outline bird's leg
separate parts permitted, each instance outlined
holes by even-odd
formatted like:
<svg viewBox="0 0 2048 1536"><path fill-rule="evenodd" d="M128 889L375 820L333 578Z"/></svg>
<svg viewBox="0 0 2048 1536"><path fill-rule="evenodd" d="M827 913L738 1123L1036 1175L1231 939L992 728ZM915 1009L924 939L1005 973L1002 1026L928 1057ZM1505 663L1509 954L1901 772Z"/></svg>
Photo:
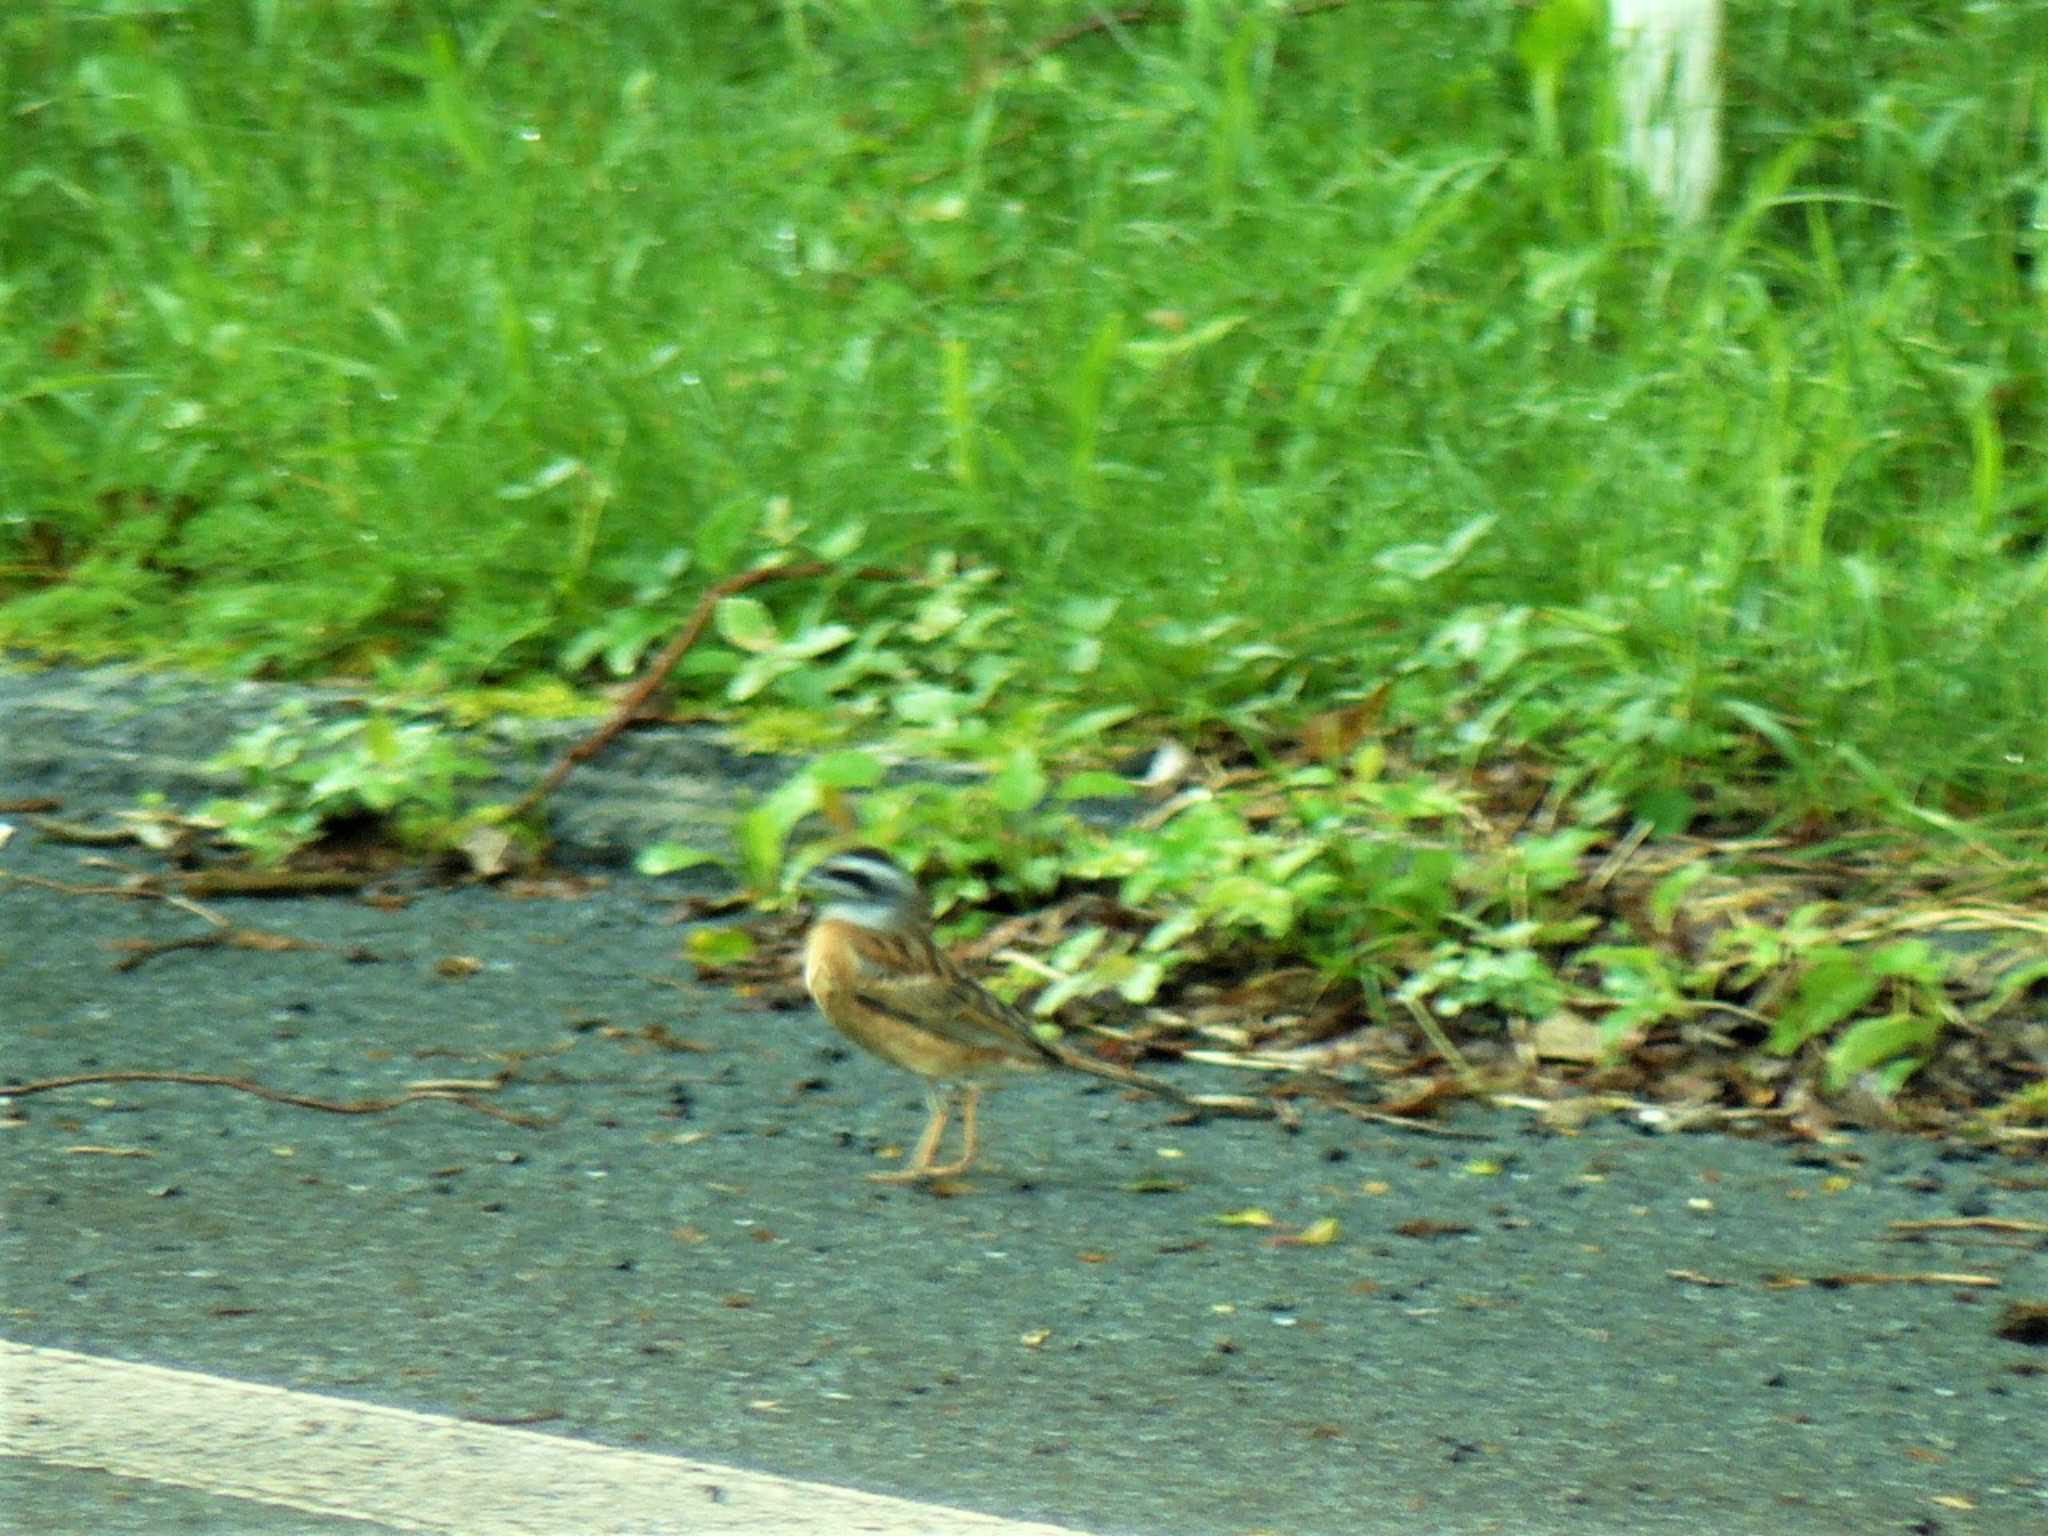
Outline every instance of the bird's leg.
<svg viewBox="0 0 2048 1536"><path fill-rule="evenodd" d="M978 1152L978 1105L981 1091L978 1085L969 1084L965 1086L962 1098L962 1134L963 1144L960 1156L954 1162L928 1169L928 1176L935 1178L948 1177L965 1172L973 1164Z"/></svg>
<svg viewBox="0 0 2048 1536"><path fill-rule="evenodd" d="M930 1117L906 1167L891 1171L870 1173L867 1177L874 1182L897 1183L913 1182L933 1176L932 1161L952 1113L953 1092L949 1086L933 1083L926 1086L925 1099Z"/></svg>

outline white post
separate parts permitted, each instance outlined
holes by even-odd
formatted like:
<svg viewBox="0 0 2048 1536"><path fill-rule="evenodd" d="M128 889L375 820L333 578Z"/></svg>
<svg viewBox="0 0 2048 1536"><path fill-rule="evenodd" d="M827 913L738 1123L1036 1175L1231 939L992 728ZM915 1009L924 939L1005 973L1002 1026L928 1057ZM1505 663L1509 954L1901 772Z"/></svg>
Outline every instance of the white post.
<svg viewBox="0 0 2048 1536"><path fill-rule="evenodd" d="M1722 0L1609 0L1610 34L1617 65L1617 88L1623 152L1647 185L1683 224L1697 221L1708 209L1718 175L1721 87L1718 53L1722 27Z"/></svg>

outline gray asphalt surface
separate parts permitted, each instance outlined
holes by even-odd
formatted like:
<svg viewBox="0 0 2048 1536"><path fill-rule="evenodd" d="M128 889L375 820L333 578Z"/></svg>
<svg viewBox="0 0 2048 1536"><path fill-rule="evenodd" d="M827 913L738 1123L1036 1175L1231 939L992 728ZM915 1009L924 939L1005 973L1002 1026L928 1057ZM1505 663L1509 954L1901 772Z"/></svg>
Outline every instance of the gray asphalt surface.
<svg viewBox="0 0 2048 1536"><path fill-rule="evenodd" d="M2048 1357L1993 1334L2005 1300L2048 1297L2048 1244L1971 1234L1905 1246L1886 1222L1963 1214L2048 1219L2048 1165L1870 1134L1822 1148L1649 1134L1612 1122L1563 1138L1510 1115L1466 1114L1481 1142L1428 1138L1316 1115L1294 1136L1262 1123L1174 1124L1169 1108L1078 1079L1020 1083L992 1103L986 1167L952 1200L864 1181L921 1123L917 1087L881 1064L845 1054L812 1016L759 1010L693 982L662 890L626 877L574 899L422 886L396 911L353 900L217 902L236 922L328 945L311 951L189 950L116 974L110 942L198 933L205 925L175 906L0 883L0 1081L136 1067L239 1075L328 1099L393 1094L414 1078L479 1077L528 1052L517 1083L493 1101L550 1122L529 1131L444 1103L344 1118L193 1086L95 1086L17 1100L0 1138L0 1309L7 1337L464 1415L1118 1533L1691 1531L2016 1536L2048 1530ZM18 1466L6 1496L36 1531L174 1529L187 1496ZM89 857L154 867L137 852L98 855L18 831L0 869L67 880L106 880ZM1770 1288L1771 1275L1975 1270L2004 1287ZM1287 1229L1336 1216L1338 1243L1294 1248L1215 1217L1256 1205ZM220 1501L214 1531L323 1528ZM657 1024L703 1049L677 1052L643 1038ZM160 1500L160 1524L128 1524L135 1498ZM1461 1230L1404 1236L1418 1220Z"/></svg>

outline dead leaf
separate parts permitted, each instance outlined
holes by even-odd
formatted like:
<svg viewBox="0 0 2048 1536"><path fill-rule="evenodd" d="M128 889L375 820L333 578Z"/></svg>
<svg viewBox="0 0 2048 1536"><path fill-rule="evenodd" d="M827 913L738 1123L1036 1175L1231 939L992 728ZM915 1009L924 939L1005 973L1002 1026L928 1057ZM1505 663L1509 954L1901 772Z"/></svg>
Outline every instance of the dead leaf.
<svg viewBox="0 0 2048 1536"><path fill-rule="evenodd" d="M480 826L471 829L459 840L457 847L476 876L487 880L497 878L509 872L522 862L518 842L508 830L495 826Z"/></svg>
<svg viewBox="0 0 2048 1536"><path fill-rule="evenodd" d="M1539 1059L1586 1064L1597 1063L1607 1052L1600 1026L1568 1010L1559 1010L1529 1026L1526 1032L1526 1043Z"/></svg>
<svg viewBox="0 0 2048 1536"><path fill-rule="evenodd" d="M1545 1127L1560 1134L1575 1134L1601 1115L1614 1112L1616 1105L1612 1100L1598 1096L1581 1096L1538 1103L1536 1111Z"/></svg>
<svg viewBox="0 0 2048 1536"><path fill-rule="evenodd" d="M1417 1239L1428 1239L1469 1234L1473 1229L1468 1224L1441 1221L1425 1218L1417 1218L1397 1225L1394 1230L1397 1235Z"/></svg>
<svg viewBox="0 0 2048 1536"><path fill-rule="evenodd" d="M660 1049L676 1053L707 1054L717 1051L717 1047L706 1043L676 1035L660 1022L653 1022L644 1026L640 1032L640 1039Z"/></svg>
<svg viewBox="0 0 2048 1536"><path fill-rule="evenodd" d="M759 942L754 934L742 926L702 926L692 930L685 940L685 950L691 961L702 969L711 970L738 965L752 958L759 948Z"/></svg>
<svg viewBox="0 0 2048 1536"><path fill-rule="evenodd" d="M465 955L445 956L436 962L434 967L437 974L448 979L464 979L483 970L484 962L477 957Z"/></svg>
<svg viewBox="0 0 2048 1536"><path fill-rule="evenodd" d="M1403 1090L1381 1100L1376 1108L1381 1115L1418 1119L1442 1106L1465 1097L1465 1091L1454 1075L1447 1074L1427 1079L1410 1079L1398 1085L1388 1085Z"/></svg>
<svg viewBox="0 0 2048 1536"><path fill-rule="evenodd" d="M1269 1227L1275 1225L1273 1215L1261 1208L1245 1208L1239 1210L1218 1214L1211 1219L1217 1223L1228 1226Z"/></svg>
<svg viewBox="0 0 2048 1536"><path fill-rule="evenodd" d="M1382 682L1365 700L1313 716L1302 726L1299 739L1310 757L1318 763L1331 764L1348 757L1378 725L1391 692L1392 682Z"/></svg>
<svg viewBox="0 0 2048 1536"><path fill-rule="evenodd" d="M1302 1012L1313 1006L1332 985L1328 976L1310 967L1290 967L1262 973L1222 991L1217 995L1217 1003L1235 1017L1249 1011L1263 1014L1278 1011Z"/></svg>
<svg viewBox="0 0 2048 1536"><path fill-rule="evenodd" d="M1330 1245L1338 1241L1341 1235L1341 1223L1336 1217L1326 1217L1315 1221L1298 1233L1280 1235L1268 1240L1270 1246L1301 1247L1317 1247Z"/></svg>

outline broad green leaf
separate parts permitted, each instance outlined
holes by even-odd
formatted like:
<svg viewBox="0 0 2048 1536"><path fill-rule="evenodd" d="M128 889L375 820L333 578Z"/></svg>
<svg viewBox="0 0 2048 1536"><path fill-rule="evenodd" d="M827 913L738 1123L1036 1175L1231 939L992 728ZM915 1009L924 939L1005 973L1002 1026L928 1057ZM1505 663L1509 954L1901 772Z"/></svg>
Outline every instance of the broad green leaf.
<svg viewBox="0 0 2048 1536"><path fill-rule="evenodd" d="M1684 865L1658 882L1652 890L1649 905L1653 927L1660 934L1669 934L1672 930L1678 913L1691 889L1710 872L1710 866L1704 859Z"/></svg>
<svg viewBox="0 0 2048 1536"><path fill-rule="evenodd" d="M1915 1058L1906 1075L1917 1068L1938 1039L1941 1026L1936 1018L1900 1011L1882 1017L1861 1020L1846 1029L1828 1051L1825 1080L1830 1090L1838 1090L1867 1070L1905 1055Z"/></svg>
<svg viewBox="0 0 2048 1536"><path fill-rule="evenodd" d="M1823 1034L1867 1005L1877 992L1881 982L1858 953L1839 946L1826 946L1815 950L1792 998L1783 1006L1767 1040L1768 1048L1778 1055L1789 1055L1811 1039Z"/></svg>
<svg viewBox="0 0 2048 1536"><path fill-rule="evenodd" d="M1197 909L1187 908L1163 918L1146 936L1141 947L1148 952L1161 952L1169 950L1201 926L1202 915Z"/></svg>
<svg viewBox="0 0 2048 1536"><path fill-rule="evenodd" d="M844 560L859 548L866 535L866 524L855 518L840 525L816 539L814 547L820 559L829 563Z"/></svg>
<svg viewBox="0 0 2048 1536"><path fill-rule="evenodd" d="M1062 781L1055 793L1055 798L1063 802L1084 799L1127 798L1137 793L1136 787L1128 780L1117 774L1100 770L1090 770L1073 775Z"/></svg>
<svg viewBox="0 0 2048 1536"><path fill-rule="evenodd" d="M758 695L796 665L777 653L751 656L727 683L726 696L734 702L743 702Z"/></svg>
<svg viewBox="0 0 2048 1536"><path fill-rule="evenodd" d="M1430 579L1452 568L1491 530L1497 520L1493 515L1483 515L1468 521L1441 543L1420 543L1392 546L1375 555L1371 563L1375 568L1404 580L1419 581Z"/></svg>
<svg viewBox="0 0 2048 1536"><path fill-rule="evenodd" d="M813 762L807 770L807 775L821 785L839 789L855 789L870 788L880 783L886 772L885 766L880 759L869 753L860 751L843 751L826 755Z"/></svg>
<svg viewBox="0 0 2048 1536"><path fill-rule="evenodd" d="M1053 740L1057 743L1092 742L1117 725L1131 718L1137 712L1129 707L1120 706L1085 712L1055 726Z"/></svg>
<svg viewBox="0 0 2048 1536"><path fill-rule="evenodd" d="M2001 975L1983 1001L1970 1010L1972 1018L1981 1020L1993 1017L2035 985L2048 980L2048 957L2019 965Z"/></svg>
<svg viewBox="0 0 2048 1536"><path fill-rule="evenodd" d="M1101 925L1089 925L1070 936L1058 945L1046 961L1055 970L1066 973L1075 972L1090 961L1107 937L1107 932Z"/></svg>
<svg viewBox="0 0 2048 1536"><path fill-rule="evenodd" d="M1127 972L1116 983L1116 991L1128 1002L1139 1005L1148 1004L1154 999L1167 974L1166 966L1160 959L1127 957Z"/></svg>
<svg viewBox="0 0 2048 1536"><path fill-rule="evenodd" d="M757 806L735 819L734 835L749 886L757 893L771 892L777 884L787 840L797 825L820 805L820 786L815 779L804 773L779 786Z"/></svg>
<svg viewBox="0 0 2048 1536"><path fill-rule="evenodd" d="M1047 787L1047 776L1036 755L1028 750L1021 749L1010 754L990 786L997 808L1014 815L1030 810L1044 797Z"/></svg>
<svg viewBox="0 0 2048 1536"><path fill-rule="evenodd" d="M398 755L400 744L398 727L388 715L373 715L362 722L361 741L366 754L378 763L389 763Z"/></svg>
<svg viewBox="0 0 2048 1536"><path fill-rule="evenodd" d="M958 596L951 592L941 592L925 599L919 606L905 633L920 645L927 645L949 633L967 618L967 609Z"/></svg>
<svg viewBox="0 0 2048 1536"><path fill-rule="evenodd" d="M892 691L888 697L889 707L899 719L909 724L934 726L951 724L972 708L970 701L954 690L927 684L917 684Z"/></svg>
<svg viewBox="0 0 2048 1536"><path fill-rule="evenodd" d="M1094 598L1076 597L1067 599L1061 606L1060 617L1066 625L1090 634L1098 634L1107 626L1114 615L1121 600L1111 596Z"/></svg>
<svg viewBox="0 0 2048 1536"><path fill-rule="evenodd" d="M1101 983L1093 970L1085 970L1063 977L1048 986L1033 999L1032 1012L1042 1018L1049 1017L1074 998L1100 989Z"/></svg>
<svg viewBox="0 0 2048 1536"><path fill-rule="evenodd" d="M635 871L647 877L658 877L706 865L725 862L723 856L708 851L670 842L659 842L642 849L635 859Z"/></svg>
<svg viewBox="0 0 2048 1536"><path fill-rule="evenodd" d="M808 660L841 648L854 638L856 632L846 624L833 623L814 626L802 631L779 648L781 655L794 660Z"/></svg>
<svg viewBox="0 0 2048 1536"><path fill-rule="evenodd" d="M1283 886L1249 876L1235 876L1223 879L1216 884L1210 897L1210 904L1219 917L1225 920L1255 924L1270 936L1277 938L1287 933L1293 925L1296 907L1293 893Z"/></svg>
<svg viewBox="0 0 2048 1536"><path fill-rule="evenodd" d="M1646 792L1634 801L1635 814L1650 825L1657 836L1673 836L1683 834L1700 813L1699 803L1691 793L1679 788L1667 788Z"/></svg>
<svg viewBox="0 0 2048 1536"><path fill-rule="evenodd" d="M1894 977L1936 985L1944 981L1950 968L1948 962L1922 939L1907 939L1877 947L1868 953L1868 963L1873 974L1883 977Z"/></svg>
<svg viewBox="0 0 2048 1536"><path fill-rule="evenodd" d="M758 599L741 595L724 598L719 602L714 616L720 637L735 648L758 654L777 650L782 642L771 611Z"/></svg>

